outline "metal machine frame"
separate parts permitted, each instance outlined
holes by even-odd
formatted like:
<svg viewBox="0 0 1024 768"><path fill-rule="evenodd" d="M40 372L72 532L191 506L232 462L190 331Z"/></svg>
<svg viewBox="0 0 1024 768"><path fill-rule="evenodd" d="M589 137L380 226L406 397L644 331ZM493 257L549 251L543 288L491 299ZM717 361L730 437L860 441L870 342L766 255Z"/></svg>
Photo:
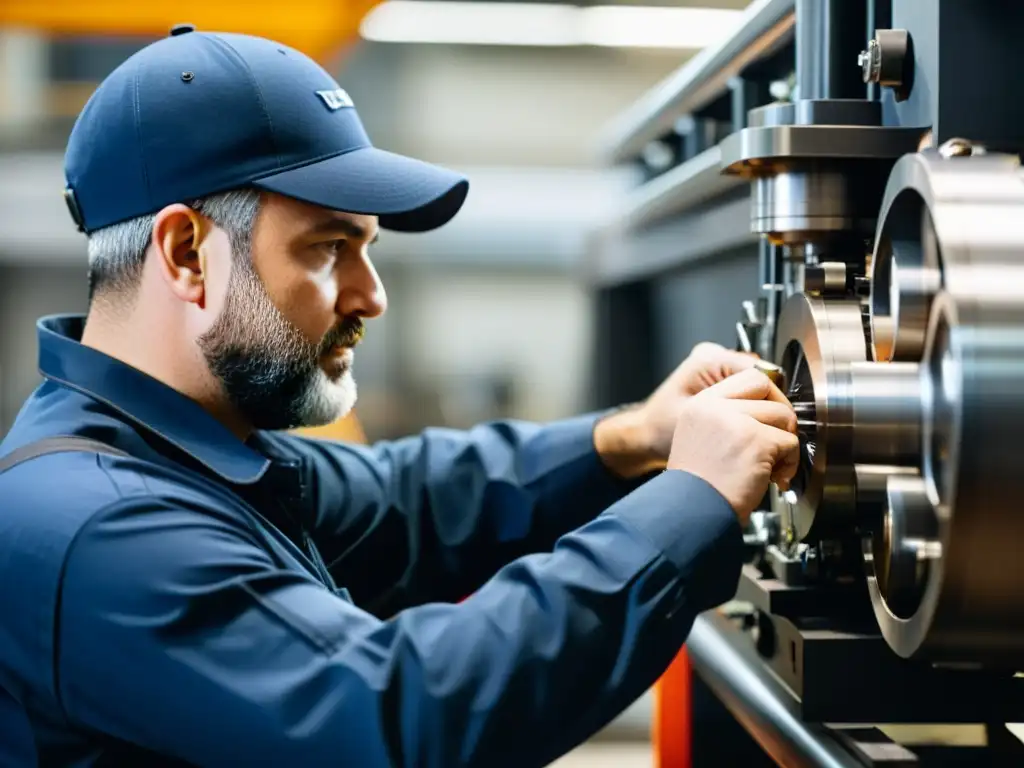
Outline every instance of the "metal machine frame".
<svg viewBox="0 0 1024 768"><path fill-rule="evenodd" d="M728 614L700 618L688 645L695 671L772 758L786 765L926 765L943 750L895 746L870 728L828 727L820 724L980 723L990 738L960 765L1024 765L1024 746L1001 725L1024 720L1024 617L1024 558L1012 554L1024 531L1014 507L1024 495L1024 475L1012 460L1013 441L1024 427L1024 276L1024 100L1005 98L1017 80L1024 6L983 0L757 0L748 8L743 26L722 45L704 51L639 101L606 132L606 160L642 167L644 181L624 202L622 216L594 235L589 268L599 297L598 405L634 400L659 380L655 352L634 340L656 337L652 286L685 265L756 250L759 291L741 306L736 345L782 365L801 426L805 458L793 492L774 493L747 536L751 556Z"/></svg>

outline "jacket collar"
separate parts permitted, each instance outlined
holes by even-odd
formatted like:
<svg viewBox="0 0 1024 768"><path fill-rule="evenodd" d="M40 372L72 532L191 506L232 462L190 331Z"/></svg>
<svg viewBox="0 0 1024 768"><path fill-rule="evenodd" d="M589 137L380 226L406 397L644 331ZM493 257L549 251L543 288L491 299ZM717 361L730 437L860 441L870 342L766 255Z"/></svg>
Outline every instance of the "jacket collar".
<svg viewBox="0 0 1024 768"><path fill-rule="evenodd" d="M251 484L260 480L271 464L271 460L239 439L197 403L161 382L127 364L80 343L85 320L83 315L56 315L42 318L37 323L40 371L45 378L82 393L113 409L140 427L169 442L227 481L236 484Z"/></svg>

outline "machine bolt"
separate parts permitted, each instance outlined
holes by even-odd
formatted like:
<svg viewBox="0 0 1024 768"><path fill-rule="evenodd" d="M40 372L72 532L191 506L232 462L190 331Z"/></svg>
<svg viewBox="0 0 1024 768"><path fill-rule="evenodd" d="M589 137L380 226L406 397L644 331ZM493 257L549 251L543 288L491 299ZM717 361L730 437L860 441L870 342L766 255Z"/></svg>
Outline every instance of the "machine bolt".
<svg viewBox="0 0 1024 768"><path fill-rule="evenodd" d="M862 78L865 83L876 83L884 87L891 88L897 101L903 101L908 97L912 82L912 67L911 44L909 35L906 30L882 30L875 31L875 37L869 41L868 48L859 54L858 63L862 71Z"/></svg>
<svg viewBox="0 0 1024 768"><path fill-rule="evenodd" d="M876 39L872 39L868 45L868 49L861 52L858 58L858 64L862 70L862 78L865 83L878 83L880 75L880 56L878 43Z"/></svg>

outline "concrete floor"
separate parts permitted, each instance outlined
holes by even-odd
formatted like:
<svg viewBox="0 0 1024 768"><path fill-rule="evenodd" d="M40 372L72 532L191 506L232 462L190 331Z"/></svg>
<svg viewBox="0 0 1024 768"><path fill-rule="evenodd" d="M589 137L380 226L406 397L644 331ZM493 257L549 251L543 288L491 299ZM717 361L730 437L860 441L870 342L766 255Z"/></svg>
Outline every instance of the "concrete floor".
<svg viewBox="0 0 1024 768"><path fill-rule="evenodd" d="M652 768L654 764L650 744L642 742L618 742L599 740L582 745L571 753L551 764L550 768Z"/></svg>

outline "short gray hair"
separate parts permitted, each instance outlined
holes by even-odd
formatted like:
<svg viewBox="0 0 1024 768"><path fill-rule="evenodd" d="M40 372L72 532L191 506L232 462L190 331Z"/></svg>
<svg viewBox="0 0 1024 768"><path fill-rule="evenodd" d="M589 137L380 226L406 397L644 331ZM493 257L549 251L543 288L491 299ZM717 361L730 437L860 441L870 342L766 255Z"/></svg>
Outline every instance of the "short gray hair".
<svg viewBox="0 0 1024 768"><path fill-rule="evenodd" d="M155 213L115 224L91 233L88 239L89 300L100 293L118 293L133 294L141 276L146 254L152 239ZM260 194L257 190L245 188L221 193L190 202L189 206L209 218L228 233L234 255L241 258L249 255L253 231L260 206Z"/></svg>

